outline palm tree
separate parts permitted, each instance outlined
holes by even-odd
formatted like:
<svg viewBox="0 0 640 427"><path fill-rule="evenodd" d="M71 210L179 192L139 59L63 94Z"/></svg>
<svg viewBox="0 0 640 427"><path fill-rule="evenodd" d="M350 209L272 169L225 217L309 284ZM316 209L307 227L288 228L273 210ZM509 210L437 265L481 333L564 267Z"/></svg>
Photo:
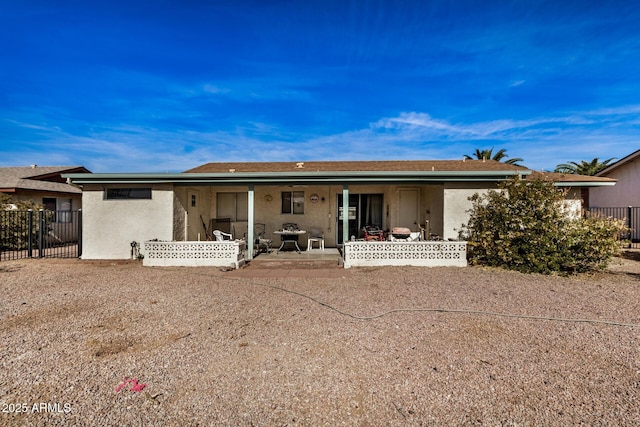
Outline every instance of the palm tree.
<svg viewBox="0 0 640 427"><path fill-rule="evenodd" d="M473 156L465 155L465 159L473 159L474 157L479 160L489 160L502 161L504 158L509 157L506 153L506 149L501 149L493 155L493 147L490 149L483 149L485 150L476 149L476 150ZM512 158L504 161L505 163L514 165L519 166L517 163L524 160L521 158Z"/></svg>
<svg viewBox="0 0 640 427"><path fill-rule="evenodd" d="M592 161L588 162L583 160L579 163L575 162L570 162L558 165L554 171L555 172L569 174L574 174L592 176L605 169L614 158L611 158L600 162L598 158L594 158Z"/></svg>

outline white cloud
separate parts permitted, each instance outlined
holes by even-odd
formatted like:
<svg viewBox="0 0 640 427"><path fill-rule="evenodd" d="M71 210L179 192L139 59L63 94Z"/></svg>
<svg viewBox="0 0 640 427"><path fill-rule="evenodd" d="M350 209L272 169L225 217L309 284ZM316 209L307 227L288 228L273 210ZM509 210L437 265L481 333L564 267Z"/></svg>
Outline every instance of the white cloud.
<svg viewBox="0 0 640 427"><path fill-rule="evenodd" d="M616 157L621 158L639 148L638 130L640 105L616 108L579 112L564 116L535 118L527 120L504 119L478 122L452 122L419 112L405 112L393 117L382 118L362 128L340 133L305 135L264 122L249 122L228 130L193 131L169 130L130 126L120 126L97 128L89 134L80 135L55 127L29 123L25 120L6 122L16 127L35 129L47 146L46 151L36 144L25 145L13 157L1 156L25 164L81 164L96 172L135 172L182 171L210 161L269 161L411 159L457 159L479 148L505 148L510 156L524 158L523 164L536 169L553 169L557 164L575 160Z"/></svg>
<svg viewBox="0 0 640 427"><path fill-rule="evenodd" d="M210 94L223 94L228 93L231 91L229 89L220 87L212 84L206 83L203 87L203 91Z"/></svg>

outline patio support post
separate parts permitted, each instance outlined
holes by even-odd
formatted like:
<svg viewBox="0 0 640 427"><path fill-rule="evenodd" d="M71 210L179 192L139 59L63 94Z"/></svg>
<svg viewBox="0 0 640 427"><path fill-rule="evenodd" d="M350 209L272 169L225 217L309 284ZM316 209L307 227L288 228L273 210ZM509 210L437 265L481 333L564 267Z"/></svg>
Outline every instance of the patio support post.
<svg viewBox="0 0 640 427"><path fill-rule="evenodd" d="M254 186L249 184L248 189L248 219L247 242L247 257L249 261L253 258L254 226Z"/></svg>
<svg viewBox="0 0 640 427"><path fill-rule="evenodd" d="M189 220L188 213L188 212L185 208L184 217L184 236L183 241L188 241Z"/></svg>
<svg viewBox="0 0 640 427"><path fill-rule="evenodd" d="M342 204L343 210L342 214L343 236L343 244L349 240L349 193L348 184L343 184Z"/></svg>

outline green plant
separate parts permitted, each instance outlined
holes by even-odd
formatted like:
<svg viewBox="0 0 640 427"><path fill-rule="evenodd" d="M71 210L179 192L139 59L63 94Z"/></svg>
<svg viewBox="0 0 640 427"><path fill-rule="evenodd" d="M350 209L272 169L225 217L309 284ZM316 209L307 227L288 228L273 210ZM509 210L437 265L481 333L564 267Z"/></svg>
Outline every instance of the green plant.
<svg viewBox="0 0 640 427"><path fill-rule="evenodd" d="M514 178L501 184L498 191L491 191L482 195L477 194L471 197L472 205L470 219L461 234L469 243L469 263L500 267L528 273L540 273L544 274L581 272L606 266L608 260L620 249L616 237L624 228L622 221L606 218L570 218L565 207L566 191L558 188L550 181L540 179L532 180Z"/></svg>
<svg viewBox="0 0 640 427"><path fill-rule="evenodd" d="M31 201L13 201L11 197L5 194L0 194L0 248L13 250L26 249L30 238L38 246L38 236L40 228L40 212L44 207ZM55 212L42 210L43 230L46 232L50 231L51 225L55 218ZM29 227L29 215L32 215L31 227Z"/></svg>

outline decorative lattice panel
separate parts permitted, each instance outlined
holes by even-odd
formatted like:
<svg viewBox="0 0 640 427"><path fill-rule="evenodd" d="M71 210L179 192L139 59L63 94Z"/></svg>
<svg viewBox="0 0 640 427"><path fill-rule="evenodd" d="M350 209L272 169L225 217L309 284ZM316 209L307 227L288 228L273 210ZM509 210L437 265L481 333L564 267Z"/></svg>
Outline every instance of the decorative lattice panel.
<svg viewBox="0 0 640 427"><path fill-rule="evenodd" d="M401 242L358 241L346 243L344 248L345 262L345 267L358 266L410 265L419 266L466 266L466 242L421 241L417 242Z"/></svg>
<svg viewBox="0 0 640 427"><path fill-rule="evenodd" d="M144 243L143 264L151 266L234 266L236 269L243 260L243 253L244 243L236 241L222 242L162 242L150 241Z"/></svg>

